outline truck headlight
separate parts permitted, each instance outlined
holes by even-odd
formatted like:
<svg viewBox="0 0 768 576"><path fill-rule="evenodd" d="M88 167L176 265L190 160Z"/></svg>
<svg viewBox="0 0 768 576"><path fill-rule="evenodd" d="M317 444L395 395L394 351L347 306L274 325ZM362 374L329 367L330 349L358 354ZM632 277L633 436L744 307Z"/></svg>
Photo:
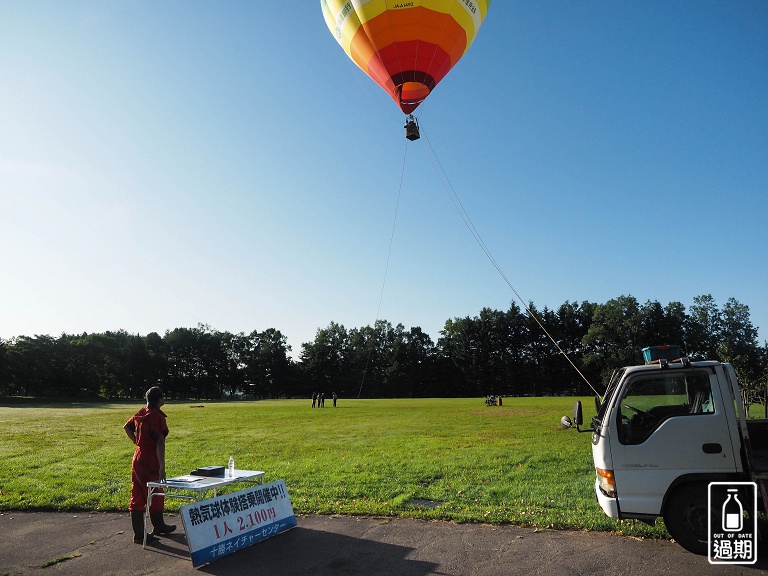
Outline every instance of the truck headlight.
<svg viewBox="0 0 768 576"><path fill-rule="evenodd" d="M609 497L617 497L614 471L596 468L597 476L600 488L605 495Z"/></svg>

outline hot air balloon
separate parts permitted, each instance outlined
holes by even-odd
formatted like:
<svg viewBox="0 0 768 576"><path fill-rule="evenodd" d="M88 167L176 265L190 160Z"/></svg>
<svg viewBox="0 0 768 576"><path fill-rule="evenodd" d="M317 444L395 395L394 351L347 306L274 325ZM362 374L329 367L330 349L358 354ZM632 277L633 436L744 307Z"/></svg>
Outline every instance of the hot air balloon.
<svg viewBox="0 0 768 576"><path fill-rule="evenodd" d="M488 10L491 0L321 0L321 5L328 28L351 59L391 96L405 114L411 114L425 99L465 53L475 38Z"/></svg>

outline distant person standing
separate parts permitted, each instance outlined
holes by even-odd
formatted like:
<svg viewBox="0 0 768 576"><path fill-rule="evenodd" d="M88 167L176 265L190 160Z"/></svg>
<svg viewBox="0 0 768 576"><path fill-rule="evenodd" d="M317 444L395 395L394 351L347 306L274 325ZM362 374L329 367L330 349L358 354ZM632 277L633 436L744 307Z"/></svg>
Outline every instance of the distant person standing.
<svg viewBox="0 0 768 576"><path fill-rule="evenodd" d="M333 401L333 407L335 408L337 405L337 399L338 397L335 391L334 391L332 395Z"/></svg>
<svg viewBox="0 0 768 576"><path fill-rule="evenodd" d="M324 407L324 392L321 392L319 396L319 407Z"/></svg>
<svg viewBox="0 0 768 576"><path fill-rule="evenodd" d="M313 390L312 397L312 408L315 408L316 404L317 396L318 396L316 391L315 393Z"/></svg>
<svg viewBox="0 0 768 576"><path fill-rule="evenodd" d="M159 408L164 405L164 393L158 386L148 389L145 395L147 404L126 422L123 428L127 436L136 446L132 461L131 471L132 483L129 507L134 535L134 543L143 543L145 527L144 515L146 508L148 493L147 482L165 480L165 442L169 431L166 421L166 416ZM163 496L153 497L150 507L150 518L154 529L148 540L155 540L157 534L168 534L174 531L177 526L165 524L163 517L164 501ZM162 489L154 494L162 493Z"/></svg>

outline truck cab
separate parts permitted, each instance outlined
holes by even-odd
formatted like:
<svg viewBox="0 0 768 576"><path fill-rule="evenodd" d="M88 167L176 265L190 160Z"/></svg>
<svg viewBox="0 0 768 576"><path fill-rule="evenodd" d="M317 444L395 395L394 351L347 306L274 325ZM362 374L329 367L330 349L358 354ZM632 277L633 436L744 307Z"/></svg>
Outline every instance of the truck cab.
<svg viewBox="0 0 768 576"><path fill-rule="evenodd" d="M671 536L687 550L706 555L708 538L708 486L710 482L731 482L751 479L754 466L743 409L734 370L729 364L712 361L691 362L686 358L667 359L659 358L644 365L626 367L615 373L603 398L596 401L597 414L591 422L593 460L596 468L595 493L600 506L609 517L619 519L636 519L651 523L661 516ZM583 423L581 402L577 402L573 413L577 426Z"/></svg>

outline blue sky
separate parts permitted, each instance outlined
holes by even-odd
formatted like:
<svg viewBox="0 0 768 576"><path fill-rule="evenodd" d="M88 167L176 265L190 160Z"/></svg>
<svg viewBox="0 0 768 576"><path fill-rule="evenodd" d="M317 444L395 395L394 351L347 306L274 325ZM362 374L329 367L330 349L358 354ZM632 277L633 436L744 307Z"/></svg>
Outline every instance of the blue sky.
<svg viewBox="0 0 768 576"><path fill-rule="evenodd" d="M696 295L712 294L721 307L731 296L748 306L762 341L768 338L768 105L768 3L763 1L523 2L495 0L474 45L417 111L424 137L410 144L403 137L403 115L393 101L346 57L325 26L319 2L0 1L0 251L4 273L0 288L0 337L123 330L143 334L205 324L222 331L282 330L297 357L302 345L333 320L349 328L373 324L377 318L424 328L436 341L446 319L478 314L483 307L506 310L515 296L479 248L452 205L433 166L436 159L494 258L521 296L541 307L572 301L604 302L619 295L690 305Z"/></svg>

